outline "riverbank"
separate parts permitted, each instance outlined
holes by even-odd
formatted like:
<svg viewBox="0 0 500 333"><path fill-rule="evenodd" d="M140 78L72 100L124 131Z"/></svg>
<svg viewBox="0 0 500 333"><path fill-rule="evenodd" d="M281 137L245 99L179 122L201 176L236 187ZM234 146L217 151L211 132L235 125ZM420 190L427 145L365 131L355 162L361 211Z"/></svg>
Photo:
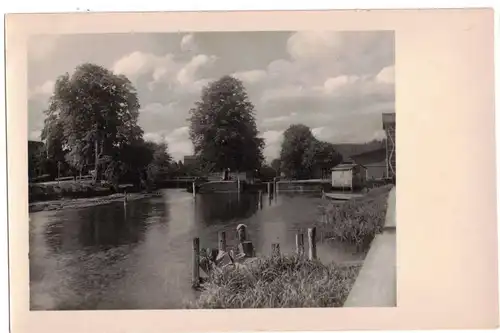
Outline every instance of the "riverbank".
<svg viewBox="0 0 500 333"><path fill-rule="evenodd" d="M66 209L70 209L90 207L95 206L108 204L114 202L124 202L124 194L118 193L109 195L90 198L68 199L64 199L45 201L34 202L29 204L29 213L44 211L50 211ZM127 195L127 202L158 196L156 193L131 193Z"/></svg>
<svg viewBox="0 0 500 333"><path fill-rule="evenodd" d="M346 300L358 274L360 265L352 265L340 266L332 264L326 265L316 260L312 261L294 256L280 256L278 257L258 258L247 264L239 264L227 266L220 270L213 272L211 277L203 286L199 299L186 305L187 308L196 309L263 308L335 307L341 307Z"/></svg>
<svg viewBox="0 0 500 333"><path fill-rule="evenodd" d="M369 191L365 196L354 198L344 202L330 202L321 207L325 216L323 227L326 232L327 237L331 239L356 245L362 248L367 248L375 236L383 231L386 216L387 206L387 200L393 185L386 185Z"/></svg>

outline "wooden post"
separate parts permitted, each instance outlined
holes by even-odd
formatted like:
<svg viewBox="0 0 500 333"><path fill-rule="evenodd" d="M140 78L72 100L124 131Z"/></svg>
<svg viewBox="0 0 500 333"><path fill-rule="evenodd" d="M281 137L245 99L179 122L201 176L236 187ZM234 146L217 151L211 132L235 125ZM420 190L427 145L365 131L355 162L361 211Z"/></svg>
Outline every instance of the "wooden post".
<svg viewBox="0 0 500 333"><path fill-rule="evenodd" d="M218 240L219 248L219 252L226 252L227 248L226 237L226 233L223 231L219 233L219 242Z"/></svg>
<svg viewBox="0 0 500 333"><path fill-rule="evenodd" d="M259 208L262 209L263 207L263 195L262 190L259 190L258 195L259 204Z"/></svg>
<svg viewBox="0 0 500 333"><path fill-rule="evenodd" d="M192 187L193 197L196 197L196 185L194 181L192 184Z"/></svg>
<svg viewBox="0 0 500 333"><path fill-rule="evenodd" d="M199 270L200 258L200 247L199 238L194 238L193 241L193 265L192 270L193 268L192 275L192 286L195 288L199 287L200 283L200 274Z"/></svg>
<svg viewBox="0 0 500 333"><path fill-rule="evenodd" d="M241 185L239 176L238 174L237 185L237 190L239 194L241 191Z"/></svg>
<svg viewBox="0 0 500 333"><path fill-rule="evenodd" d="M309 259L312 260L313 260L317 259L316 240L316 227L314 227L308 229L308 233L309 251Z"/></svg>
<svg viewBox="0 0 500 333"><path fill-rule="evenodd" d="M242 243L246 241L247 239L247 229L246 225L242 224L239 224L237 227L237 234L239 243Z"/></svg>
<svg viewBox="0 0 500 333"><path fill-rule="evenodd" d="M296 236L296 249L297 255L302 256L304 253L304 234L300 233L297 233Z"/></svg>
<svg viewBox="0 0 500 333"><path fill-rule="evenodd" d="M240 253L244 253L245 255L245 257L249 257L250 258L255 256L255 252L254 250L253 243L250 241L244 241L238 245L238 249Z"/></svg>
<svg viewBox="0 0 500 333"><path fill-rule="evenodd" d="M280 256L280 244L278 243L273 243L272 246L272 256Z"/></svg>
<svg viewBox="0 0 500 333"><path fill-rule="evenodd" d="M278 193L278 191L277 180L275 176L273 184L274 189L274 193L276 197Z"/></svg>
<svg viewBox="0 0 500 333"><path fill-rule="evenodd" d="M267 183L267 188L268 196L270 196L271 198L272 194L272 183L270 182Z"/></svg>

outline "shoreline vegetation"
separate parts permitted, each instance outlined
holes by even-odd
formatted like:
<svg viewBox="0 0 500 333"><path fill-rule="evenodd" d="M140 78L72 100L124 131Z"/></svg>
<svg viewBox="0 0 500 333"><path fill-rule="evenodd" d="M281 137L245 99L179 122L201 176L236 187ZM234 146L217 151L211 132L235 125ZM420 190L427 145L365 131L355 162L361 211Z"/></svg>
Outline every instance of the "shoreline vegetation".
<svg viewBox="0 0 500 333"><path fill-rule="evenodd" d="M219 270L214 270L203 285L199 297L196 301L186 304L187 309L267 308L331 307L342 307L350 292L361 268L362 264L354 263L339 265L332 263L322 263L318 260L310 260L294 255L290 256L283 255L279 256L254 258L247 263L229 265ZM376 234L382 232L385 220L388 195L393 186L387 185L372 190L362 197L350 199L344 203L329 203L322 207L327 220L321 226L332 233L329 239L359 245L358 250L363 251L367 249Z"/></svg>
<svg viewBox="0 0 500 333"><path fill-rule="evenodd" d="M319 261L301 258L295 255L284 256L257 258L246 264L238 264L226 266L220 270L213 271L207 282L202 285L202 290L198 299L185 305L186 309L220 309L243 308L286 308L319 307L341 307L346 300L360 269L360 265L344 265L324 264Z"/></svg>
<svg viewBox="0 0 500 333"><path fill-rule="evenodd" d="M330 202L320 207L325 220L319 224L325 233L326 238L336 241L345 242L356 246L361 250L367 249L376 235L382 232L384 227L387 208L387 201L389 193L394 185L388 184L371 190L361 197L351 199L341 203L335 202Z"/></svg>
<svg viewBox="0 0 500 333"><path fill-rule="evenodd" d="M74 209L90 207L108 204L115 202L123 202L125 194L121 193L115 193L113 194L82 198L64 198L53 200L31 202L29 205L29 213L33 213L43 211L50 211L66 209ZM130 193L126 195L128 202L152 197L159 196L155 193Z"/></svg>

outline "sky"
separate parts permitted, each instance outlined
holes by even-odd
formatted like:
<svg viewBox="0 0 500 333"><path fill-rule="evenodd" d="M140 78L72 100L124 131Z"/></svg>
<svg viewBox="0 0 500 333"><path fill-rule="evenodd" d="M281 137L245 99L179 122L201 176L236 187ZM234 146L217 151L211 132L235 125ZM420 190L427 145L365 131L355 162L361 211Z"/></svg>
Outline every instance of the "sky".
<svg viewBox="0 0 500 333"><path fill-rule="evenodd" d="M254 105L259 134L265 141L264 155L268 161L278 157L284 130L292 124L302 123L310 127L318 139L334 143L361 143L384 138L381 116L383 112L395 112L395 44L394 33L390 31L367 31L363 32L343 31L301 31L297 32L223 32L66 35L34 35L28 42L28 131L30 140L39 140L44 118L43 111L46 107L57 77L67 72L71 74L78 65L88 62L103 66L118 74L125 74L136 87L141 106L139 120L147 140L168 142L170 154L178 161L194 152L188 134L189 111L200 98L202 87L224 75L233 75L243 81L250 100Z"/></svg>

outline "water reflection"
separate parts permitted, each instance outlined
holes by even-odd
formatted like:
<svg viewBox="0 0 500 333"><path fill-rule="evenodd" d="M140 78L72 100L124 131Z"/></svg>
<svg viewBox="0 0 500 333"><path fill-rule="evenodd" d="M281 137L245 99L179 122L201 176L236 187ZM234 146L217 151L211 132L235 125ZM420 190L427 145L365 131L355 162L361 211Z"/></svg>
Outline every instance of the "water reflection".
<svg viewBox="0 0 500 333"><path fill-rule="evenodd" d="M279 194L275 199L263 194L261 205L258 194L200 194L194 200L192 195L181 189L169 189L162 192L164 196L129 202L125 207L122 203L54 212L41 212L30 214L30 309L153 309L180 308L183 303L196 297L190 286L191 262L191 245L193 237L200 237L201 247L217 247L217 234L222 230L226 231L228 246L236 244L236 224L245 223L248 227L248 233L258 253L266 255L270 253L272 243L280 243L281 252L295 252L295 233L306 228L317 219L319 198ZM325 261L341 261L356 258L357 254L344 246L319 243L318 256Z"/></svg>

